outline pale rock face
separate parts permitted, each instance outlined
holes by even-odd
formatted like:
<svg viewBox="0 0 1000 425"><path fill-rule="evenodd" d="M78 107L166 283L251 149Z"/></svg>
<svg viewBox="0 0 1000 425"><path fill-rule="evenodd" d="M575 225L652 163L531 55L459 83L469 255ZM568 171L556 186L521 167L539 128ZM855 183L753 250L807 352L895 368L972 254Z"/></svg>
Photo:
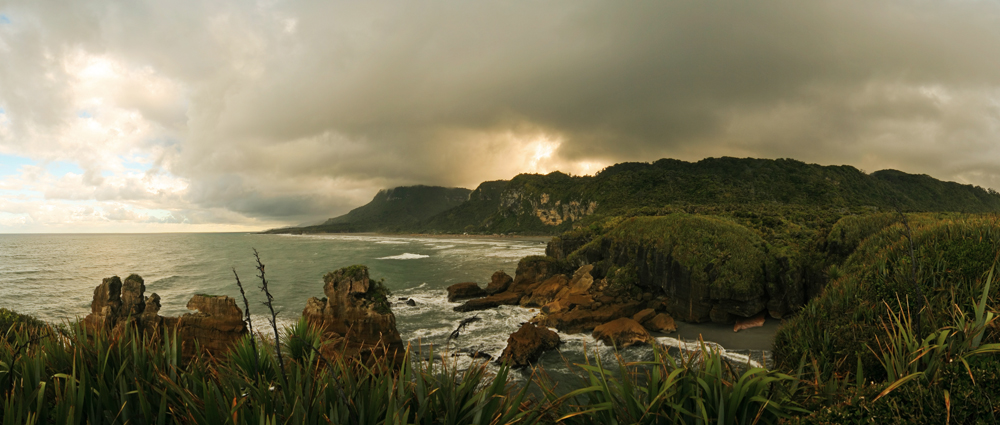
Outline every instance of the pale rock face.
<svg viewBox="0 0 1000 425"><path fill-rule="evenodd" d="M545 225L556 226L568 221L576 221L588 215L593 214L597 207L597 203L592 201L588 203L584 201L571 201L565 204L561 201L555 201L554 205L549 205L550 195L543 193L540 197L538 202L532 202L533 210L533 214L541 220Z"/></svg>

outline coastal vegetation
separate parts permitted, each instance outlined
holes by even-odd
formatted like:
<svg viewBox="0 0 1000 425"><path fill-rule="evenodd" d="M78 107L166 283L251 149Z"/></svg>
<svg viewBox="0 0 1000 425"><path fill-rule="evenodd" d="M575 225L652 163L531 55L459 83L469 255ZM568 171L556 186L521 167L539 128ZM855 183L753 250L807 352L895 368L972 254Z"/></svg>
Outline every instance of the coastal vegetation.
<svg viewBox="0 0 1000 425"><path fill-rule="evenodd" d="M618 358L591 358L570 368L578 380L552 380L543 369L513 370L504 363L492 368L481 362L460 371L450 357L418 356L407 350L400 362L387 356L361 358L331 353L320 331L304 319L279 334L240 339L227 354L185 354L176 333L144 333L132 326L91 330L80 321L56 329L27 316L5 311L0 346L0 388L3 423L532 423L776 423L797 424L858 423L994 423L1000 415L1000 329L997 322L999 236L995 217L981 215L872 213L847 216L834 222L820 238L814 229L804 239L762 229L804 229L740 211L721 209L708 214L656 211L664 215L620 217L569 232L553 240L549 251L564 251L562 255L526 258L526 262L559 269L597 254L594 270L604 267L624 285L649 291L648 266L602 262L600 245L625 253L622 243L673 254L679 261L718 277L708 285L709 293L743 294L745 283L768 285L768 264L803 262L785 257L818 250L828 257L819 294L786 320L776 337L772 370L733 363L708 347L684 353L654 348L653 359L631 363ZM352 266L336 272L350 281L368 280L364 266ZM732 288L717 286L729 281L738 283Z"/></svg>
<svg viewBox="0 0 1000 425"><path fill-rule="evenodd" d="M127 325L94 329L81 322L55 328L24 315L0 309L0 388L3 423L430 423L707 424L996 423L1000 413L1000 323L997 319L1000 266L1000 193L890 170L867 174L850 167L826 167L793 161L722 158L690 163L673 160L615 165L592 177L521 175L509 181L485 182L457 205L417 220L403 219L394 231L555 234L543 255L522 258L515 277L496 275L482 296L455 308L462 312L513 304L539 308L538 325L574 332L619 319L660 316L683 321L727 323L766 316L783 320L773 343L773 368L731 362L705 344L695 351L670 351L654 345L652 358L630 363L620 358L590 358L569 367L578 380L551 379L542 368L517 369L502 360L493 367L481 362L460 370L451 358L403 349L392 312L391 293L360 264L325 274L324 299L311 298L298 325L239 339L228 352L216 355L192 348L167 326L145 333L126 316L116 321ZM297 231L368 230L382 219L363 220L373 207L339 221ZM129 299L142 300L141 277L126 278L135 292Z"/></svg>

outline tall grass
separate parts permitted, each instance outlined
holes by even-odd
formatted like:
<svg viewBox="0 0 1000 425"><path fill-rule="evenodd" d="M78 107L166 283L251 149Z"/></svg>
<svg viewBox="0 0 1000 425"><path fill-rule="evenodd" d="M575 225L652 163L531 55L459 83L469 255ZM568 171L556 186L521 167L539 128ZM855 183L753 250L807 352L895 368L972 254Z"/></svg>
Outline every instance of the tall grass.
<svg viewBox="0 0 1000 425"><path fill-rule="evenodd" d="M572 367L581 382L575 390L551 381L540 368L527 380L510 380L511 368L478 363L460 371L453 362L440 365L406 359L398 368L389 360L363 362L341 356L322 358L318 333L303 321L285 330L281 350L286 356L286 381L281 377L273 341L263 337L252 343L249 337L240 340L226 355L183 358L175 335L145 335L127 327L118 332L92 331L77 323L66 328L64 333L14 326L0 343L0 413L3 424L175 424L312 424L319 423L376 424L637 423L655 424L738 423L772 423L796 411L794 386L799 380L788 375L757 368L737 374L718 353L707 350L678 358L657 349L652 361L633 363L611 361L613 374L598 360Z"/></svg>

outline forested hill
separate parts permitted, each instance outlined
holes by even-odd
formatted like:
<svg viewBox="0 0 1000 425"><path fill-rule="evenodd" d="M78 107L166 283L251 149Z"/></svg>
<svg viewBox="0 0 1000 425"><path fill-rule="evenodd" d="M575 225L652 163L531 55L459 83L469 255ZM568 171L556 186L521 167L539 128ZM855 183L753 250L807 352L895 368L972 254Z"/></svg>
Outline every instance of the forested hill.
<svg viewBox="0 0 1000 425"><path fill-rule="evenodd" d="M399 187L379 191L368 204L354 209L344 215L329 219L320 225L297 228L275 229L267 232L271 233L333 233L356 232L400 232L409 231L436 214L460 205L468 199L470 189L418 185Z"/></svg>
<svg viewBox="0 0 1000 425"><path fill-rule="evenodd" d="M994 190L938 180L926 175L916 175L894 170L883 170L868 174L850 166L824 166L788 159L707 158L694 163L665 158L652 163L622 163L606 168L594 176L570 176L556 171L547 175L521 174L508 181L484 182L462 203L418 222L399 227L401 231L436 233L511 233L556 234L583 220L616 215L640 208L673 205L794 205L826 208L849 207L873 207L906 211L1000 212L1000 195ZM379 220L371 217L370 224Z"/></svg>

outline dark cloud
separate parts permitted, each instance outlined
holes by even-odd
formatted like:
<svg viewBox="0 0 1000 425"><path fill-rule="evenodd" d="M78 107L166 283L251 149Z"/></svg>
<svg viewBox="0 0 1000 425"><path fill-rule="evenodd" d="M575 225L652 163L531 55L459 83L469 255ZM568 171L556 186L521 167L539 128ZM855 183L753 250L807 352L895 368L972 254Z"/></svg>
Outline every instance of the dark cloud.
<svg viewBox="0 0 1000 425"><path fill-rule="evenodd" d="M81 77L66 63L71 54L101 55L131 71L127 80L108 88L109 103L122 110L137 111L157 136L110 148L152 156L160 170L190 183L182 195L189 217L241 217L298 223L341 213L367 200L379 188L403 184L470 185L527 171L586 171L590 165L671 157L694 160L709 156L789 157L826 164L850 164L869 171L890 168L1000 188L1000 52L1000 5L992 2L634 2L625 4L593 1L384 3L368 2L12 2L3 12L13 23L0 28L0 45L17 58L0 65L0 98L14 128L5 145L37 140L57 147ZM115 199L150 197L135 187L113 191ZM93 165L104 156L81 154Z"/></svg>

